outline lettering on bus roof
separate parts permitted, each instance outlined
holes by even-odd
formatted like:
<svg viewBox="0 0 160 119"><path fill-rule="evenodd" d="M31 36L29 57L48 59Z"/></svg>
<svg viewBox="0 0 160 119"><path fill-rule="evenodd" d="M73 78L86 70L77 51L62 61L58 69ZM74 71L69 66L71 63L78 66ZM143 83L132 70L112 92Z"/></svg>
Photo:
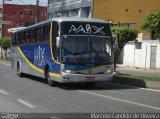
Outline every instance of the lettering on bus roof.
<svg viewBox="0 0 160 119"><path fill-rule="evenodd" d="M62 25L61 28L62 34L69 35L95 35L106 36L110 36L111 34L110 29L108 24L100 23L90 23L80 22L82 23L78 22L65 22L60 25Z"/></svg>
<svg viewBox="0 0 160 119"><path fill-rule="evenodd" d="M84 28L81 24L80 26L76 28L76 26L72 25L69 31L69 33L74 32L72 33L77 33L77 34L81 32L85 34L95 34L95 35L99 33L99 34L104 35L106 34L103 32L104 27L97 28L99 27L95 26L91 26L90 24L86 24L86 25Z"/></svg>

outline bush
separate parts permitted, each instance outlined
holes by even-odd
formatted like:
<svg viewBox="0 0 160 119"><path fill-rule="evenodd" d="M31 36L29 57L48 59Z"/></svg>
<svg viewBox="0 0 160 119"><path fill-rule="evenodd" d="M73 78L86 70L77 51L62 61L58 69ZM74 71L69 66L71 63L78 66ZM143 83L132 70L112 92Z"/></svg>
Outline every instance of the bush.
<svg viewBox="0 0 160 119"><path fill-rule="evenodd" d="M142 25L142 28L147 31L151 33L152 40L153 39L160 39L160 11L152 12L154 11L150 12L144 17Z"/></svg>
<svg viewBox="0 0 160 119"><path fill-rule="evenodd" d="M5 54L5 59L7 56L7 51L10 47L11 49L11 42L10 38L1 38L0 41L0 45L3 50L4 50ZM1 52L1 56L2 58L2 54Z"/></svg>

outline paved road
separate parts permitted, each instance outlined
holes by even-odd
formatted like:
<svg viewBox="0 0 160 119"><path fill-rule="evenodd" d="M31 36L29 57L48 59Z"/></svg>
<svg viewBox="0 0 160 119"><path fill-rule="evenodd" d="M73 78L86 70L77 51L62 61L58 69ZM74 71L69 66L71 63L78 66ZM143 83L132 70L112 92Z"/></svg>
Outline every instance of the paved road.
<svg viewBox="0 0 160 119"><path fill-rule="evenodd" d="M97 83L94 88L89 88L85 86L87 85L81 84L69 84L61 85L58 87L49 87L44 80L36 77L27 76L29 77L19 78L16 74L16 72L7 65L0 63L0 112L4 112L39 113L98 113L96 112L103 113L125 113L123 112L130 113L146 113L150 112L155 113L160 113L160 91L148 90L142 89L123 86L115 84L107 83Z"/></svg>

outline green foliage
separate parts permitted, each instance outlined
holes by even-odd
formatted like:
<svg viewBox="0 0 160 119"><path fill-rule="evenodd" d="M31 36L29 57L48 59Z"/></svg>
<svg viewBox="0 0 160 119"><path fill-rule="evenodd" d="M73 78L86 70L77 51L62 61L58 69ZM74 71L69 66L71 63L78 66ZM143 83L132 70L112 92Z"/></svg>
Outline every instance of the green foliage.
<svg viewBox="0 0 160 119"><path fill-rule="evenodd" d="M10 38L5 37L7 38L2 38L1 40L1 44L0 42L2 49L3 47L4 51L7 51L11 46L11 42Z"/></svg>
<svg viewBox="0 0 160 119"><path fill-rule="evenodd" d="M136 28L131 27L119 26L114 26L110 29L112 30L112 34L117 36L118 42L118 55L119 55L121 51L126 44L126 43L130 41L134 41L137 37L138 36L138 32Z"/></svg>
<svg viewBox="0 0 160 119"><path fill-rule="evenodd" d="M1 37L0 40L0 46L2 46L3 39Z"/></svg>
<svg viewBox="0 0 160 119"><path fill-rule="evenodd" d="M1 48L5 51L5 58L7 55L7 51L11 46L11 42L10 38L4 37L5 38L0 38L0 44ZM1 53L1 59L3 56L1 51Z"/></svg>
<svg viewBox="0 0 160 119"><path fill-rule="evenodd" d="M151 37L154 39L160 39L160 11L152 12L154 11L150 12L145 16L143 20L142 27L145 31L146 30L151 33Z"/></svg>

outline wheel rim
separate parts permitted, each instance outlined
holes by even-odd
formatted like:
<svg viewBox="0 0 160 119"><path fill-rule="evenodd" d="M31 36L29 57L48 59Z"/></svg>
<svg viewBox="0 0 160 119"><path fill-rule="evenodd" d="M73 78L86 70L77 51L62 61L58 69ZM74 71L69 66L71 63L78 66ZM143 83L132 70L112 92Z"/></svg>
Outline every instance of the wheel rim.
<svg viewBox="0 0 160 119"><path fill-rule="evenodd" d="M20 67L18 63L17 69L17 73L20 74Z"/></svg>
<svg viewBox="0 0 160 119"><path fill-rule="evenodd" d="M50 82L51 77L50 79L50 73L48 71L47 78Z"/></svg>
<svg viewBox="0 0 160 119"><path fill-rule="evenodd" d="M47 80L50 81L51 81L50 70L48 68L47 73Z"/></svg>

